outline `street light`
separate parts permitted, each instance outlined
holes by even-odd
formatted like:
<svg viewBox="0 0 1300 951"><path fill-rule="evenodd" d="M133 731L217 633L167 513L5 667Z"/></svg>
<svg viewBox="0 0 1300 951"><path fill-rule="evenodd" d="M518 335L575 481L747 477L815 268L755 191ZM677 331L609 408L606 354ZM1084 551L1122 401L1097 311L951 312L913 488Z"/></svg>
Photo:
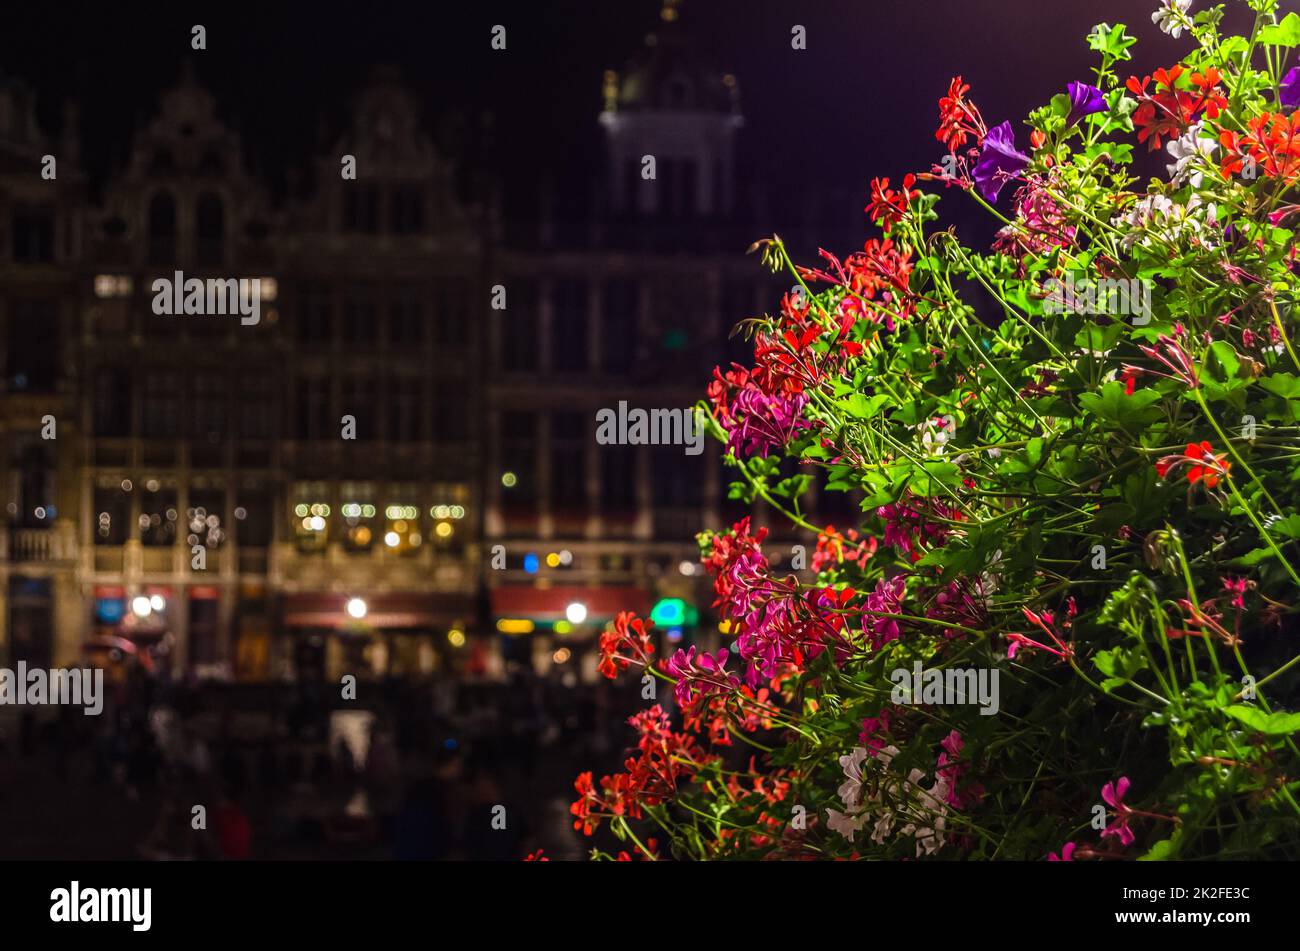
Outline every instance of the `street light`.
<svg viewBox="0 0 1300 951"><path fill-rule="evenodd" d="M150 604L153 611L160 612L164 610L166 603L162 595L156 594L150 598Z"/></svg>
<svg viewBox="0 0 1300 951"><path fill-rule="evenodd" d="M366 616L368 609L366 602L360 598L355 597L348 600L346 607L346 611L353 619L360 620Z"/></svg>
<svg viewBox="0 0 1300 951"><path fill-rule="evenodd" d="M132 601L131 605L133 614L142 619L148 617L152 612L152 606L150 598L143 596L137 596Z"/></svg>
<svg viewBox="0 0 1300 951"><path fill-rule="evenodd" d="M573 624L581 624L586 620L588 613L587 607L583 603L577 602L573 602L566 607L566 617L569 622Z"/></svg>

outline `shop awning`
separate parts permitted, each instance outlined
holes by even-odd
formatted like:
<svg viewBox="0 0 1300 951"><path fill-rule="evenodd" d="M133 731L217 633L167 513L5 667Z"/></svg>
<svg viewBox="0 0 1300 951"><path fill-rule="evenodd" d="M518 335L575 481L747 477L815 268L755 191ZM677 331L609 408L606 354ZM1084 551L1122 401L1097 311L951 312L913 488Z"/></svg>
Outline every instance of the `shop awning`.
<svg viewBox="0 0 1300 951"><path fill-rule="evenodd" d="M363 591L348 595L329 593L300 593L285 595L282 604L283 626L303 628L340 628L361 625L373 628L444 628L458 622L467 624L472 618L472 598L464 593L439 593L435 594L403 593L368 594ZM365 617L358 621L349 616L345 607L351 597L358 597L365 601L367 609Z"/></svg>
<svg viewBox="0 0 1300 951"><path fill-rule="evenodd" d="M491 593L492 610L495 617L527 618L535 620L555 620L565 618L567 606L574 603L581 603L586 607L588 620L614 618L620 611L631 611L645 617L650 610L651 598L646 590L631 586L588 587L584 586L556 586L545 588L519 585L496 588Z"/></svg>

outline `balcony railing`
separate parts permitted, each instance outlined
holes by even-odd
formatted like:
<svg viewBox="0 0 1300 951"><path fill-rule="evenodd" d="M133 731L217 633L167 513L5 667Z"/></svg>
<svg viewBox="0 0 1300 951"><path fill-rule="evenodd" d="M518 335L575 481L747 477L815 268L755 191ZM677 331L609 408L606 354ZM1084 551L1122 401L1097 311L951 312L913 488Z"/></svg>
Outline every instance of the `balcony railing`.
<svg viewBox="0 0 1300 951"><path fill-rule="evenodd" d="M8 557L11 562L46 562L59 560L61 556L57 539L53 531L46 529L11 529L8 534Z"/></svg>

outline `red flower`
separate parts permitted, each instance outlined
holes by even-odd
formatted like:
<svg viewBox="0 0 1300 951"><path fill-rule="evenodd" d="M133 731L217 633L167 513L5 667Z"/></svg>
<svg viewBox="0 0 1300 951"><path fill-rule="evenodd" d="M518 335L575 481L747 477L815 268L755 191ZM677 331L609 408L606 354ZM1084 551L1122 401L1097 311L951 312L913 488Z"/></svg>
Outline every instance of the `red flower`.
<svg viewBox="0 0 1300 951"><path fill-rule="evenodd" d="M1225 151L1220 170L1225 179L1243 170L1248 158L1267 177L1283 180L1289 184L1300 178L1300 109L1289 117L1279 113L1264 113L1251 119L1247 124L1249 131L1243 134L1230 130L1221 130L1220 141Z"/></svg>
<svg viewBox="0 0 1300 951"><path fill-rule="evenodd" d="M874 178L871 183L871 202L864 210L869 212L871 220L878 223L883 221L886 228L891 227L906 216L909 203L919 195L919 191L911 190L916 179L914 175L908 174L903 178L903 189L900 193L890 189L890 178Z"/></svg>
<svg viewBox="0 0 1300 951"><path fill-rule="evenodd" d="M1163 457L1155 463L1156 473L1163 479L1172 471L1183 465L1188 465L1187 476L1188 482L1194 485L1199 482L1211 489L1217 486L1221 478L1229 474L1231 467L1224 454L1215 455L1210 442L1204 440L1199 444L1189 442L1183 454Z"/></svg>
<svg viewBox="0 0 1300 951"><path fill-rule="evenodd" d="M1136 77L1130 77L1125 86L1138 98L1139 106L1132 116L1140 142L1147 142L1149 149L1153 151L1161 147L1163 136L1176 138L1182 135L1202 111L1211 119L1216 118L1227 105L1227 99L1219 88L1221 74L1212 68L1203 73L1194 73L1178 87L1185 67L1176 65L1167 70L1162 68L1139 81ZM1155 91L1148 94L1147 89L1153 78L1155 81Z"/></svg>
<svg viewBox="0 0 1300 951"><path fill-rule="evenodd" d="M939 100L940 123L935 135L936 139L944 143L950 153L954 153L973 137L977 145L982 142L987 132L987 127L978 109L964 98L970 87L959 76L951 79L948 94Z"/></svg>
<svg viewBox="0 0 1300 951"><path fill-rule="evenodd" d="M619 612L614 624L614 629L602 632L599 642L600 660L598 668L606 678L613 679L620 670L626 670L631 662L646 666L655 649L650 631L654 622L638 618L631 612Z"/></svg>

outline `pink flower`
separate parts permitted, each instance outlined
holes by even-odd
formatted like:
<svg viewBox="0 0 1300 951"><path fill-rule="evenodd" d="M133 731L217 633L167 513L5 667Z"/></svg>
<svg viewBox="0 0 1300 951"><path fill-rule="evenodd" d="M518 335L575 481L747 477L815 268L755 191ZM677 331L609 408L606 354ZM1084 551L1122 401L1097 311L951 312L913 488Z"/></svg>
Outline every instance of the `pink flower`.
<svg viewBox="0 0 1300 951"><path fill-rule="evenodd" d="M1130 846L1136 837L1128 825L1133 814L1131 809L1123 804L1123 800L1130 786L1130 780L1126 777L1122 777L1115 783L1108 783L1103 786L1101 793L1103 801L1115 811L1115 820L1108 822L1102 833L1102 838L1118 837L1123 846Z"/></svg>
<svg viewBox="0 0 1300 951"><path fill-rule="evenodd" d="M905 591L906 579L902 574L890 579L882 579L878 581L876 587L866 598L862 611L862 627L873 648L877 650L891 641L899 639L901 633L897 618L885 616L901 614L902 601Z"/></svg>
<svg viewBox="0 0 1300 951"><path fill-rule="evenodd" d="M1231 604L1240 609L1245 609L1244 596L1249 584L1248 580L1244 578L1234 579L1225 578L1220 579L1226 591L1232 593Z"/></svg>
<svg viewBox="0 0 1300 951"><path fill-rule="evenodd" d="M1072 861L1072 857L1076 847L1075 842L1068 842L1063 845L1059 856L1055 853L1050 853L1048 857L1048 861L1060 861L1065 862Z"/></svg>
<svg viewBox="0 0 1300 951"><path fill-rule="evenodd" d="M698 698L728 691L740 686L739 678L723 669L730 653L725 649L718 650L716 658L707 652L696 653L696 649L693 645L687 650L678 649L666 664L667 672L676 678L675 695L678 705L684 709L692 707Z"/></svg>

